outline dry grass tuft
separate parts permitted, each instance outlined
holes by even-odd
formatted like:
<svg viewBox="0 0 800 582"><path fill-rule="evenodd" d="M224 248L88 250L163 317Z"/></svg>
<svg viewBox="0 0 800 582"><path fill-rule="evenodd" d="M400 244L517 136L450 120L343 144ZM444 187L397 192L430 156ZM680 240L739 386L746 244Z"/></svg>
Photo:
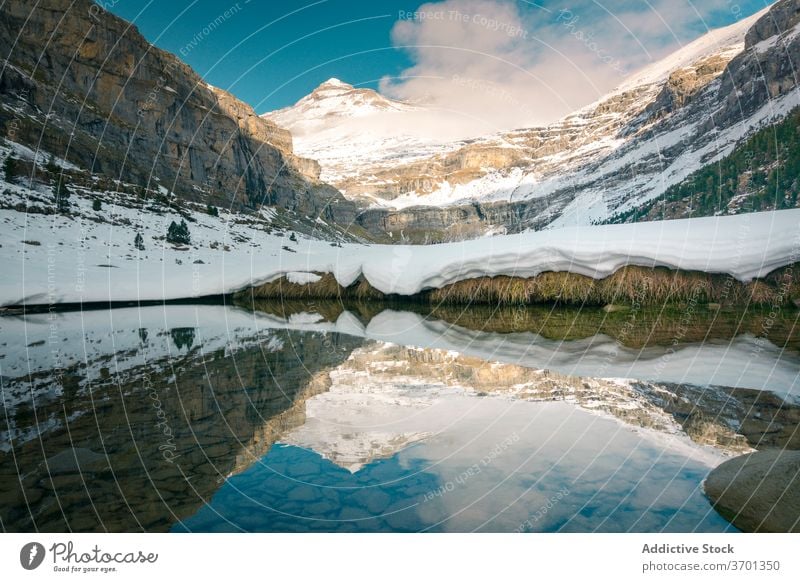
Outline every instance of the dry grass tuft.
<svg viewBox="0 0 800 582"><path fill-rule="evenodd" d="M244 299L302 299L317 298L334 299L340 297L343 289L338 283L333 275L329 273L317 273L321 278L316 283L304 284L298 284L290 282L284 276L273 281L252 287L237 294Z"/></svg>
<svg viewBox="0 0 800 582"><path fill-rule="evenodd" d="M788 267L772 273L763 279L744 284L727 275L634 266L626 266L604 279L596 280L590 277L567 272L547 272L528 279L501 276L495 277L481 277L454 283L428 293L429 300L436 303L484 303L498 305L549 303L576 305L604 305L613 304L636 305L654 305L700 303L718 303L722 305L790 305L800 297L800 278Z"/></svg>
<svg viewBox="0 0 800 582"><path fill-rule="evenodd" d="M314 273L319 276L320 280L314 283L298 284L290 282L284 277L251 288L237 293L235 297L239 300L280 299L284 300L299 299L319 299L338 300L342 299L377 300L384 299L385 295L370 285L367 280L361 277L348 287L342 287L331 273Z"/></svg>

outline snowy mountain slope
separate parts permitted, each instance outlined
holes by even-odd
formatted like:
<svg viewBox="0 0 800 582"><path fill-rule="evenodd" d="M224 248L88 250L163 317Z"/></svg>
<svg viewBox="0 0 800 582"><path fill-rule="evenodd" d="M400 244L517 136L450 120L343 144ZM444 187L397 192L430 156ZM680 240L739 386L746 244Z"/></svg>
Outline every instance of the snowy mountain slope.
<svg viewBox="0 0 800 582"><path fill-rule="evenodd" d="M757 130L779 121L800 105L800 91L796 90L781 97L773 99L739 122L700 138L696 135L703 130L701 124L693 120L663 132L635 141L619 151L618 155L584 171L579 176L583 181L581 194L568 203L548 226L556 227L605 221L614 215L642 206L658 198L671 186L689 177L692 173L717 161L733 151L737 144ZM619 177L630 168L641 170L638 175L623 180Z"/></svg>
<svg viewBox="0 0 800 582"><path fill-rule="evenodd" d="M366 167L401 165L458 147L459 143L448 139L448 134L430 130L434 121L437 128L441 127L441 117L447 113L433 111L421 106L391 100L370 89L356 88L333 77L319 86L315 90L292 106L261 116L291 131L295 150L298 154L318 161L321 166L320 178L345 189L349 181L370 180L362 171Z"/></svg>
<svg viewBox="0 0 800 582"><path fill-rule="evenodd" d="M634 74L606 96L553 124L448 142L420 142L399 135L375 137L371 132L372 115L357 117L349 114L336 117L336 132L348 136L340 141L328 139L323 130L318 137L300 138L315 141L313 153L302 152L320 160L323 175L359 205L368 205L356 218L357 223L374 234L387 232L397 240L419 242L458 240L490 234L606 222L659 198L668 188L727 155L756 131L778 122L800 104L794 62L800 57L799 0L784 0L730 26L710 32L672 54ZM393 111L399 133L409 126L409 111Z"/></svg>
<svg viewBox="0 0 800 582"><path fill-rule="evenodd" d="M408 138L406 132L419 125L414 119L423 109L390 101L369 90L357 90L336 80L329 81L292 107L266 116L291 131L300 154L320 160L323 177L341 189L350 198L365 197L381 207L399 209L420 205L442 206L472 202L513 201L547 195L568 185L575 171L612 153L637 137L645 125L639 119L656 100L671 77L682 71L689 75L696 72L691 91L711 82L731 59L743 49L746 31L766 12L762 11L729 27L712 31L658 62L633 75L608 95L557 122L544 127L523 129L475 139L447 142Z"/></svg>
<svg viewBox="0 0 800 582"><path fill-rule="evenodd" d="M299 101L293 106L263 115L263 118L271 119L283 127L288 128L296 136L305 136L309 134L334 128L341 125L344 121L390 113L412 112L416 110L414 106L388 99L369 89L358 89L335 78L331 78L317 87L313 92Z"/></svg>
<svg viewBox="0 0 800 582"><path fill-rule="evenodd" d="M61 159L48 157L16 143L8 142L0 147L0 162L4 167L12 156L17 176L0 175L0 264L7 274L0 281L0 306L11 303L48 304L76 302L200 297L226 288L225 269L230 273L248 271L247 262L288 253L303 240L315 240L322 248L361 239L320 218L269 206L247 213L186 201L162 185L152 189L92 175ZM186 220L191 240L183 245L165 241L170 224ZM56 202L53 183L61 179L69 193L63 208ZM29 178L35 162L36 179ZM137 248L137 234L143 238Z"/></svg>
<svg viewBox="0 0 800 582"><path fill-rule="evenodd" d="M577 180L578 192L559 213L552 226L602 221L658 199L669 187L682 181L699 169L710 166L730 153L749 136L782 120L800 105L800 95L794 65L800 57L800 40L793 32L800 19L800 1L785 0L777 3L746 30L744 48L728 64L720 75L684 102L680 98L681 86L686 80L683 68L671 73L660 94L646 112L657 122L606 159L585 168ZM765 23L773 27L765 30Z"/></svg>
<svg viewBox="0 0 800 582"><path fill-rule="evenodd" d="M659 84L665 82L674 71L690 67L695 63L711 55L717 55L729 61L744 48L745 35L750 28L754 24L768 12L770 8L765 8L733 24L722 28L711 30L699 38L687 44L666 57L641 69L629 76L614 92L623 92L632 88L644 85Z"/></svg>
<svg viewBox="0 0 800 582"><path fill-rule="evenodd" d="M646 140L638 154L661 149L670 143L648 141L647 134L662 121L657 111L653 111L671 78L685 74L696 85L690 89L696 92L713 83L731 59L742 51L747 30L763 15L763 11L727 28L711 32L677 52L637 73L605 97L556 123L544 128L524 129L501 135L498 141L520 149L520 158L505 166L491 168L482 176L465 184L452 185L447 181L438 189L434 188L429 192L412 191L393 202L396 208L425 203L430 195L434 197L441 191L450 191L448 203L517 201L544 196L567 189L577 191L589 180L600 182L600 192L605 190L601 180L597 180L598 164L610 159L627 146ZM622 163L612 162L607 172L617 176L626 172L634 173L639 158L634 153ZM504 178L516 183L514 187L495 188L495 183ZM589 221L595 218L590 211L586 216ZM585 199L592 201L591 193Z"/></svg>
<svg viewBox="0 0 800 582"><path fill-rule="evenodd" d="M505 134L516 147L502 164L483 164L485 170L459 173L452 169L469 153L469 148L446 155L446 182L440 186L430 174L426 177L431 188L423 193L411 187L406 194L383 205L399 204L402 208L369 208L358 216L359 223L373 231L383 229L408 241L453 240L491 234L607 222L658 199L669 187L726 156L756 132L782 121L800 102L795 63L800 62L800 36L794 33L800 21L800 0L780 0L765 14L759 14L696 46L718 50L685 67L670 72L665 81L614 95L593 109L570 116L576 123L543 130L522 130ZM668 66L658 66L641 75L644 80L663 79ZM694 49L681 58L667 59L670 66L698 54ZM734 214L749 205L739 203L726 211ZM727 45L733 35L744 44ZM445 205L425 205L428 198Z"/></svg>
<svg viewBox="0 0 800 582"><path fill-rule="evenodd" d="M2 221L0 267L5 275L0 282L0 305L176 299L233 292L289 274L296 281L313 282L315 277L304 273L332 273L342 286L349 286L362 276L380 292L407 295L477 276L512 275L529 278L545 271L569 271L597 278L606 277L624 265L659 266L730 274L744 281L758 277L798 260L796 233L800 230L800 209L741 216L560 229L431 246L379 245L356 244L322 221L312 221L307 235L290 233L274 209L265 209L258 215L231 214L223 210L211 214L203 205L179 204L166 193L152 200L134 198L124 193L101 192L73 185L68 209L57 212L50 187L43 184L27 187L5 182L0 217ZM186 219L192 239L179 245L164 240L170 223ZM288 225L300 225L300 216L291 216ZM747 231L747 246L741 246L741 233ZM142 234L144 248L137 248L137 234ZM103 207L97 210L93 203L101 198Z"/></svg>

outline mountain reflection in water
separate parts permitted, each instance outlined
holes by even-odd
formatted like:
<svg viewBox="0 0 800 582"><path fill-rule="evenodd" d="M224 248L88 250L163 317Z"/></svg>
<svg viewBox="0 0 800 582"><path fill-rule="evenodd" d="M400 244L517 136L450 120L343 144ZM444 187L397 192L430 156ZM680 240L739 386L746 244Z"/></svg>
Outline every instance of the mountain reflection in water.
<svg viewBox="0 0 800 582"><path fill-rule="evenodd" d="M469 316L469 312L429 314L393 309L368 313L319 304L268 306L256 312L221 306L150 307L2 319L0 328L2 409L0 416L0 518L5 531L701 531L731 529L702 496L699 486L709 469L728 457L758 447L796 447L799 360L789 332L780 338L781 325L773 326L767 340L751 329L732 334L730 321L695 342L696 322L678 343L664 329L621 313L617 329L591 311L566 324L572 314L551 310L559 334L531 327L536 311ZM648 324L655 343L642 342Z"/></svg>

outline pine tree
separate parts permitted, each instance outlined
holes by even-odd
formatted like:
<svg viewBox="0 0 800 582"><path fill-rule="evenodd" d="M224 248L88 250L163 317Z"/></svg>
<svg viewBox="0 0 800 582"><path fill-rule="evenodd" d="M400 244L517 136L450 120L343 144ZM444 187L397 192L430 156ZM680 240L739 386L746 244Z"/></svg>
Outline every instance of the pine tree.
<svg viewBox="0 0 800 582"><path fill-rule="evenodd" d="M58 174L60 170L59 166L55 162L54 156L51 153L45 166L45 170L52 175Z"/></svg>
<svg viewBox="0 0 800 582"><path fill-rule="evenodd" d="M172 221L168 229L166 241L175 244L190 244L190 235L188 226L183 218L179 224Z"/></svg>
<svg viewBox="0 0 800 582"><path fill-rule="evenodd" d="M68 200L71 194L66 184L66 181L63 176L59 176L54 185L53 189L57 211L64 213L69 211L69 204Z"/></svg>
<svg viewBox="0 0 800 582"><path fill-rule="evenodd" d="M219 214L217 207L214 206L209 204L208 206L207 204L207 211L209 215L217 217Z"/></svg>
<svg viewBox="0 0 800 582"><path fill-rule="evenodd" d="M98 211L102 210L102 204L100 200L98 199L94 199L92 205L92 207L94 211Z"/></svg>
<svg viewBox="0 0 800 582"><path fill-rule="evenodd" d="M4 167L5 181L11 183L17 175L18 170L17 167L17 160L10 153L6 159L5 158L3 169Z"/></svg>

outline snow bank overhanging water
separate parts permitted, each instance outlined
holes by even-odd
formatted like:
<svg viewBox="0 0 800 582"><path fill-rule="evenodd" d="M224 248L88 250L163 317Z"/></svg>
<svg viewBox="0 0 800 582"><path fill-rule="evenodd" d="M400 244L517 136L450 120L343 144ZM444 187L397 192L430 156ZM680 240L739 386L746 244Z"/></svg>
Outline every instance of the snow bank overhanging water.
<svg viewBox="0 0 800 582"><path fill-rule="evenodd" d="M628 265L669 268L731 275L743 283L800 260L800 209L740 215L618 225L571 227L427 246L346 244L341 246L300 236L295 240L239 225L229 231L223 221L198 214L192 229L191 250L148 240L147 251L138 252L132 242L142 223L120 221L113 225L60 216L34 220L16 211L0 210L5 226L0 234L1 258L0 304L149 300L179 299L234 292L271 281L283 275L297 284L316 283L318 274L331 273L340 285L347 287L363 276L372 287L386 294L411 295L474 277L504 275L528 278L549 271L564 271L601 279ZM160 233L162 224L146 226L147 232ZM236 242L245 234L246 242Z"/></svg>
<svg viewBox="0 0 800 582"><path fill-rule="evenodd" d="M476 277L505 275L527 278L549 271L566 271L599 279L606 277L625 266L661 267L730 275L745 282L797 261L800 257L800 209L742 215L617 225L564 228L428 246L382 245L339 249L335 256L311 255L297 258L305 261L304 270L311 272L331 272L342 286L348 287L362 275L373 287L382 292L406 295ZM277 275L274 271L254 283L270 281Z"/></svg>

